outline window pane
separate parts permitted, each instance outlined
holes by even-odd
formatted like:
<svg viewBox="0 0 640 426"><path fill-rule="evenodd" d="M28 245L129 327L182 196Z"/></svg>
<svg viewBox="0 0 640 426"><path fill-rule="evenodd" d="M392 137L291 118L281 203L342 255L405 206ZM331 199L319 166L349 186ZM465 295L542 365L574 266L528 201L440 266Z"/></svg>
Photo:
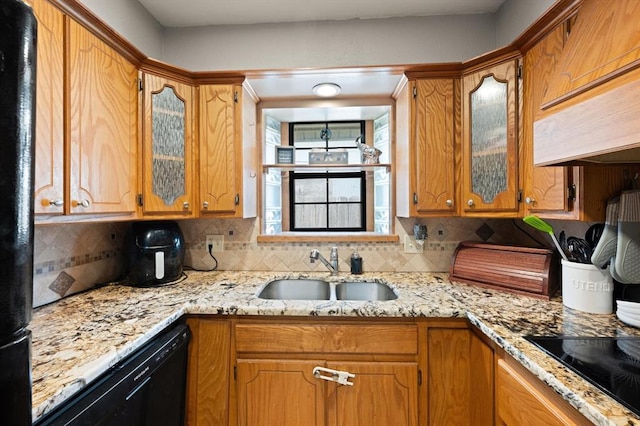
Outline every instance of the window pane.
<svg viewBox="0 0 640 426"><path fill-rule="evenodd" d="M313 205L315 204L308 204L304 205L295 205L295 220L296 228L326 228L327 226L326 220L327 210L327 205L323 204Z"/></svg>
<svg viewBox="0 0 640 426"><path fill-rule="evenodd" d="M295 202L300 203L327 202L326 187L326 179L297 179L295 182Z"/></svg>
<svg viewBox="0 0 640 426"><path fill-rule="evenodd" d="M329 179L329 202L359 202L361 197L361 178L341 178L339 179Z"/></svg>
<svg viewBox="0 0 640 426"><path fill-rule="evenodd" d="M357 228L362 226L361 208L361 204L333 204L329 206L329 228Z"/></svg>

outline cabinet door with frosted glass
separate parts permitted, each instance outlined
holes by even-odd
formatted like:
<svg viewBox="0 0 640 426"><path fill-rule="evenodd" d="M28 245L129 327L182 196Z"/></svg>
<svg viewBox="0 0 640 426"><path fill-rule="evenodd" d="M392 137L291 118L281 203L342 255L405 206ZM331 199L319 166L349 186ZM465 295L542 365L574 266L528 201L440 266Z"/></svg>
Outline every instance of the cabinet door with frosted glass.
<svg viewBox="0 0 640 426"><path fill-rule="evenodd" d="M462 196L462 207L465 215L475 215L509 217L517 216L519 207L518 194L517 101L516 61L512 60L463 77L463 103Z"/></svg>
<svg viewBox="0 0 640 426"><path fill-rule="evenodd" d="M175 215L179 217L187 217L193 215L193 169L192 165L193 121L192 86L152 75L146 73L144 87L144 109L143 186L142 210L145 215Z"/></svg>

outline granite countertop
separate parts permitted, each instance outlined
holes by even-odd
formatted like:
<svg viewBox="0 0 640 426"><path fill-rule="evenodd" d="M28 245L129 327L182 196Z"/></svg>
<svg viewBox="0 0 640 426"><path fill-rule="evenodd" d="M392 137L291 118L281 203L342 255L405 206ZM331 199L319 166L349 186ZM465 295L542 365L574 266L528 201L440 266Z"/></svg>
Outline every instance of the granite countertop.
<svg viewBox="0 0 640 426"><path fill-rule="evenodd" d="M559 298L549 301L450 282L447 274L421 273L374 273L357 276L346 274L331 277L326 273L268 272L188 272L188 278L179 283L163 287L137 288L113 284L73 296L35 310L29 327L33 334L32 359L33 397L33 420L38 419L109 368L144 344L169 324L186 314L346 317L465 317L498 345L546 383L596 425L640 425L640 418L522 338L526 335L625 336L640 336L640 330L623 325L614 315L587 314L564 307ZM262 300L255 296L261 286L275 278L311 277L332 280L381 280L392 286L399 295L399 299L383 302L347 301L300 301Z"/></svg>

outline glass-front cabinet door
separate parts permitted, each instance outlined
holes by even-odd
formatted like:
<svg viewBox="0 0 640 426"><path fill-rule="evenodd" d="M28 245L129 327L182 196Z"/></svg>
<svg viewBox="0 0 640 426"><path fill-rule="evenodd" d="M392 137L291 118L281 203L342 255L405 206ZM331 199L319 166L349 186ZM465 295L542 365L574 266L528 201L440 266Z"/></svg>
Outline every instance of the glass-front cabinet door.
<svg viewBox="0 0 640 426"><path fill-rule="evenodd" d="M509 61L464 77L463 82L463 170L462 207L465 215L478 214L509 217L517 215L519 206L518 195L517 109L518 95L516 75L517 61Z"/></svg>
<svg viewBox="0 0 640 426"><path fill-rule="evenodd" d="M192 87L188 85L152 75L146 74L144 86L144 112L143 181L143 193L140 202L144 215L155 215L187 217L193 215L193 181L192 152L193 136Z"/></svg>

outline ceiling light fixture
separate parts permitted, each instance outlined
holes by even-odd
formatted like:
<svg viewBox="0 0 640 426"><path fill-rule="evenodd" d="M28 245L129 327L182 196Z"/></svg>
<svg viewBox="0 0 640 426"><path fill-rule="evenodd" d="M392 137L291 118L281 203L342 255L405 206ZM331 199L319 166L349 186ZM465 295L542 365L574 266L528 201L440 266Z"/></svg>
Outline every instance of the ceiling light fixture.
<svg viewBox="0 0 640 426"><path fill-rule="evenodd" d="M337 96L341 91L341 87L334 83L320 83L313 87L312 91L316 96L325 97L330 97Z"/></svg>

